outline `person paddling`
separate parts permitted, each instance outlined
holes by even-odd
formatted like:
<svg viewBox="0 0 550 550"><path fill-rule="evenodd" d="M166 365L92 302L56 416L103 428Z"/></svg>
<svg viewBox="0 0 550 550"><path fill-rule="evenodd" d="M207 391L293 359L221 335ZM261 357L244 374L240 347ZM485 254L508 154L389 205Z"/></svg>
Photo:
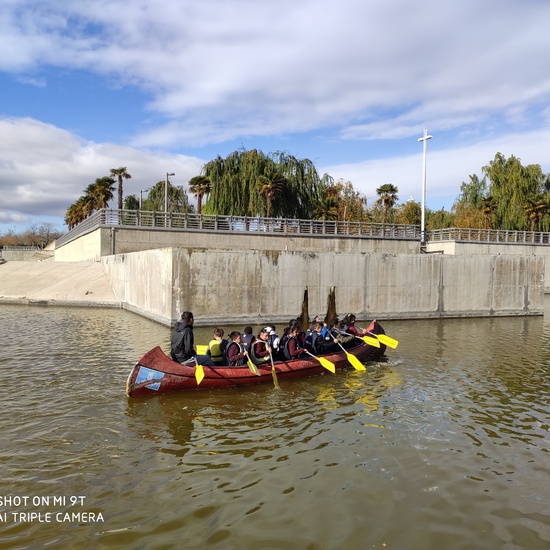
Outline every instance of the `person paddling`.
<svg viewBox="0 0 550 550"><path fill-rule="evenodd" d="M288 338L285 344L284 351L285 358L288 360L295 359L307 355L307 350L302 347L299 341L299 335L301 331L299 325L293 325L290 329Z"/></svg>
<svg viewBox="0 0 550 550"><path fill-rule="evenodd" d="M251 356L252 360L255 365L259 365L270 362L270 354L272 350L268 343L268 338L270 333L268 330L269 327L266 327L259 332L257 339L256 338L252 344L251 351Z"/></svg>
<svg viewBox="0 0 550 550"><path fill-rule="evenodd" d="M240 366L244 365L249 354L242 345L242 337L241 333L237 331L233 331L229 336L229 340L225 352L226 352L227 362L229 366Z"/></svg>

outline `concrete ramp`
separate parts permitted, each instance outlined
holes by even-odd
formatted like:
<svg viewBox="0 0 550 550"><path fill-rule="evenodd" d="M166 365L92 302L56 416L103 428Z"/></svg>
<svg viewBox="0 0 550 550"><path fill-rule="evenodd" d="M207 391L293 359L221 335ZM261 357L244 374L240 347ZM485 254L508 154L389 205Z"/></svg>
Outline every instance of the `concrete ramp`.
<svg viewBox="0 0 550 550"><path fill-rule="evenodd" d="M109 280L100 262L85 262L67 263L23 261L9 261L0 265L0 303L105 307L122 307L121 301L116 297Z"/></svg>

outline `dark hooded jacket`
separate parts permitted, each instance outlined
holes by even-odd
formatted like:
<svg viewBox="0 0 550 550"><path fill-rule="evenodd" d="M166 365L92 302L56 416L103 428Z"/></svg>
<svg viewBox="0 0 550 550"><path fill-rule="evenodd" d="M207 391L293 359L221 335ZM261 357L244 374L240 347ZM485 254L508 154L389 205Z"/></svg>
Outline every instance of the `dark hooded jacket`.
<svg viewBox="0 0 550 550"><path fill-rule="evenodd" d="M182 363L190 359L196 355L196 352L194 348L194 338L192 326L182 321L177 321L175 324L175 329L171 341L171 356L173 360Z"/></svg>

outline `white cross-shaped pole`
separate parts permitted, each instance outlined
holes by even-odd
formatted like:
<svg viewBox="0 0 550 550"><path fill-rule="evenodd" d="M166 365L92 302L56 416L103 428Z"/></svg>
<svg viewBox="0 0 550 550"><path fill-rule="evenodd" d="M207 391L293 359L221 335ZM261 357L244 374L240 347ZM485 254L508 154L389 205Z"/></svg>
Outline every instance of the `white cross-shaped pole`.
<svg viewBox="0 0 550 550"><path fill-rule="evenodd" d="M427 141L433 137L427 133L427 129L425 127L423 137L417 139L423 143L423 161L422 184L422 191L421 214L421 244L426 244L425 219L426 188L426 167L427 145Z"/></svg>

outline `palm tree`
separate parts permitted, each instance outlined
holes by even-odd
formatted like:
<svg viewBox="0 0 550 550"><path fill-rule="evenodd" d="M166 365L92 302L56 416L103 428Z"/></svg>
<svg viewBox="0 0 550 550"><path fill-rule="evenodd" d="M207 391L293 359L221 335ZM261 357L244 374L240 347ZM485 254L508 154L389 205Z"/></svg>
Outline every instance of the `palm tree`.
<svg viewBox="0 0 550 550"><path fill-rule="evenodd" d="M329 186L316 202L314 213L314 219L321 220L334 221L338 220L338 216L340 203L339 198L339 190L337 186Z"/></svg>
<svg viewBox="0 0 550 550"><path fill-rule="evenodd" d="M96 179L95 183L88 185L85 191L85 201L89 208L90 213L96 210L108 207L108 202L114 199L114 187L115 179L108 176Z"/></svg>
<svg viewBox="0 0 550 550"><path fill-rule="evenodd" d="M120 167L115 169L111 169L110 174L112 178L116 177L118 181L118 209L121 210L123 209L123 179L129 179L132 177L127 171L126 167Z"/></svg>
<svg viewBox="0 0 550 550"><path fill-rule="evenodd" d="M64 220L69 230L76 226L82 219L79 219L78 208L75 203L68 207L65 215Z"/></svg>
<svg viewBox="0 0 550 550"><path fill-rule="evenodd" d="M272 203L282 192L286 182L286 179L280 173L274 172L266 172L257 178L257 185L259 193L266 199L266 217L270 219L271 215Z"/></svg>
<svg viewBox="0 0 550 550"><path fill-rule="evenodd" d="M539 223L541 219L546 213L548 210L549 206L542 194L536 194L528 197L523 207L526 214L530 222L530 230L535 232L535 226Z"/></svg>
<svg viewBox="0 0 550 550"><path fill-rule="evenodd" d="M194 177L189 180L189 189L194 195L197 199L197 213L201 215L202 207L202 199L204 195L208 195L212 191L212 186L210 178L206 176L200 175Z"/></svg>
<svg viewBox="0 0 550 550"><path fill-rule="evenodd" d="M386 223L388 217L389 211L396 203L398 199L397 192L398 194L398 189L394 184L388 183L389 184L384 184L379 187L376 192L379 197L376 202L378 205L383 206L384 210L384 215L383 222Z"/></svg>
<svg viewBox="0 0 550 550"><path fill-rule="evenodd" d="M64 221L67 225L69 229L73 228L85 219L92 213L91 204L86 195L81 197L67 209Z"/></svg>

